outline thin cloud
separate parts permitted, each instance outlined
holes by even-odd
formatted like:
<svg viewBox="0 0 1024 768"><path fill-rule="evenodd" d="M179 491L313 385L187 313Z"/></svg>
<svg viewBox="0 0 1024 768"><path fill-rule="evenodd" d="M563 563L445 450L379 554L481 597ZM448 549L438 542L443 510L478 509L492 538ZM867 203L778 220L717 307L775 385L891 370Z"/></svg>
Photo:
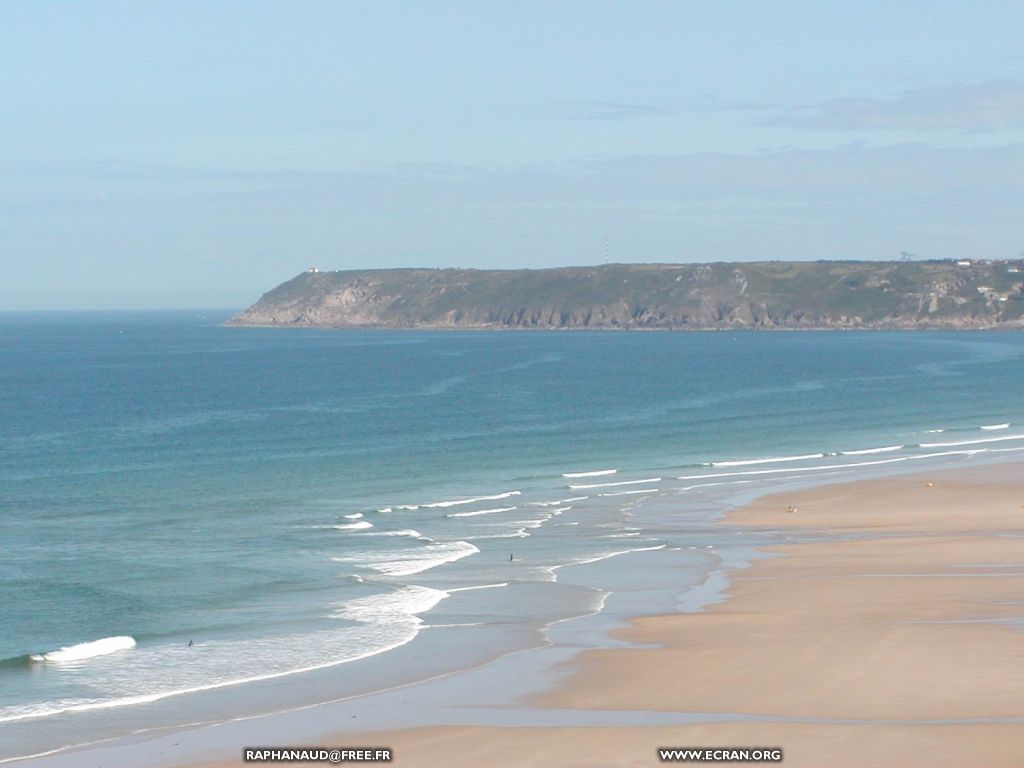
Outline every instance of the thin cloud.
<svg viewBox="0 0 1024 768"><path fill-rule="evenodd" d="M975 85L962 85L905 91L892 99L849 98L832 100L813 105L791 108L766 119L767 124L807 129L838 130L991 132L1024 128L1024 83L1013 81L997 81Z"/></svg>
<svg viewBox="0 0 1024 768"><path fill-rule="evenodd" d="M602 101L584 100L564 101L564 106L568 108L570 118L580 120L619 120L649 117L664 117L672 114L671 110L655 105Z"/></svg>

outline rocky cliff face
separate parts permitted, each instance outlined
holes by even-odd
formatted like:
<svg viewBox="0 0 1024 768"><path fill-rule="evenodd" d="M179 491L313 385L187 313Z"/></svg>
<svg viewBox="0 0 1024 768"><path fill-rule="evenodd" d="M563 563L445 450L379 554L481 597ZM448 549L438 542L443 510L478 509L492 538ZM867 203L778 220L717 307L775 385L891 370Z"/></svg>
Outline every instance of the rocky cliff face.
<svg viewBox="0 0 1024 768"><path fill-rule="evenodd" d="M256 304L232 318L231 325L350 328L580 329L732 329L979 328L1024 326L1024 262L961 264L949 262L778 262L689 265L610 265L539 270L406 269L303 273L265 294Z"/></svg>

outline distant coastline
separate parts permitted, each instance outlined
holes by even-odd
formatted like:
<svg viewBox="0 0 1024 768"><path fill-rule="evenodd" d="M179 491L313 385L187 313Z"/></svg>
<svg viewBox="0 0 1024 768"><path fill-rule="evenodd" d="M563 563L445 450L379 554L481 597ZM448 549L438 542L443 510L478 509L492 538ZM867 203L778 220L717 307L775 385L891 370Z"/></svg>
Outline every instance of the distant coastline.
<svg viewBox="0 0 1024 768"><path fill-rule="evenodd" d="M958 330L1019 329L1024 327L1024 260L998 261L965 260L906 262L760 262L693 264L624 264L533 270L410 269L324 272L313 268L280 285L228 321L229 326L435 330L649 330L676 331L743 330Z"/></svg>

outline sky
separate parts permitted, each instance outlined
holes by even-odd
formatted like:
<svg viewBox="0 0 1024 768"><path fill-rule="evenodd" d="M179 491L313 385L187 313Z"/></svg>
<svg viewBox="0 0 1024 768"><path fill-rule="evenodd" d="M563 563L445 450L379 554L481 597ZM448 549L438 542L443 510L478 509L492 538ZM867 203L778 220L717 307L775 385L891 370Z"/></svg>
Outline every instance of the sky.
<svg viewBox="0 0 1024 768"><path fill-rule="evenodd" d="M462 267L511 268L603 263L789 259L895 259L905 250L920 258L1017 257L1024 245L1024 4L1008 2L781 0L648 2L303 0L67 2L0 0L0 309L242 307L306 268Z"/></svg>

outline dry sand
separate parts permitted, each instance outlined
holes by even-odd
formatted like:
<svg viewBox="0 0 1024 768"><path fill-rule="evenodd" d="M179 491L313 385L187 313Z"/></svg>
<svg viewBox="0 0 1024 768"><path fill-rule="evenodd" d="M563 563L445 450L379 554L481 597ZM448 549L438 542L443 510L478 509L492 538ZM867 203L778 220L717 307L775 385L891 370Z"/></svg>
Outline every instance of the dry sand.
<svg viewBox="0 0 1024 768"><path fill-rule="evenodd" d="M851 483L768 497L730 515L723 525L802 529L821 533L821 541L774 548L779 557L756 561L751 568L733 574L727 601L699 614L643 617L618 634L623 639L658 647L587 651L571 662L567 684L533 702L538 708L730 713L759 716L776 722L719 723L673 727L572 728L451 726L372 733L337 733L332 744L391 746L398 766L654 766L657 746L779 746L785 750L785 767L900 766L1024 766L1024 634L1011 623L1024 621L1024 473L1018 465L976 471Z"/></svg>

